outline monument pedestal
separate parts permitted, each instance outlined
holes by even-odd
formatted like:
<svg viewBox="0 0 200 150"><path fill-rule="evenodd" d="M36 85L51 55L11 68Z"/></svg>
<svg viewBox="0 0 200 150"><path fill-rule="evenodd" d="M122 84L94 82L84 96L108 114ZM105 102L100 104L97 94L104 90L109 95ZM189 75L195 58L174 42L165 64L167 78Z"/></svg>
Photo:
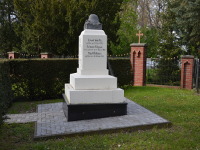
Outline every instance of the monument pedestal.
<svg viewBox="0 0 200 150"><path fill-rule="evenodd" d="M65 98L65 104L64 102L63 107L64 113L68 121L72 121L83 120L93 119L109 117L119 116L126 115L127 113L127 103L109 103L91 104L69 104L67 98L65 94L63 94L64 100Z"/></svg>
<svg viewBox="0 0 200 150"><path fill-rule="evenodd" d="M70 83L65 85L65 93L63 96L65 100L65 104L63 105L63 109L68 121L72 121L99 118L126 115L127 111L127 103L125 103L124 93L123 89L117 88L117 78L112 76L108 75L107 64L107 36L104 31L100 29L101 25L98 20L98 18L96 15L91 15L89 19L97 19L97 20L91 20L85 24L85 27L90 27L84 30L79 37L79 68L77 68L77 73L70 74Z"/></svg>

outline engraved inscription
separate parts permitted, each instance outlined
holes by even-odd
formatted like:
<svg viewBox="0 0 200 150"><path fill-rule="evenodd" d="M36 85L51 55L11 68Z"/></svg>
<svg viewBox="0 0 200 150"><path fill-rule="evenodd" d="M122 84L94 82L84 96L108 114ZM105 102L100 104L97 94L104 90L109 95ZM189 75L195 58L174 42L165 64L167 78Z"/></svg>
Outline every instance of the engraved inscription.
<svg viewBox="0 0 200 150"><path fill-rule="evenodd" d="M104 44L102 39L98 38L90 38L86 41L86 45L84 49L85 53L85 56L83 57L105 57L105 53L106 49L103 47L103 43Z"/></svg>

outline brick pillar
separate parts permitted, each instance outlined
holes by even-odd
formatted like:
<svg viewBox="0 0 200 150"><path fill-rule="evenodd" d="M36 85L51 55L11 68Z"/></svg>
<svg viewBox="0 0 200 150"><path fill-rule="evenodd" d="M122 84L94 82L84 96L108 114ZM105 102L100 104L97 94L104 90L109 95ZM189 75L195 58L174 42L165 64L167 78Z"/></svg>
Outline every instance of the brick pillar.
<svg viewBox="0 0 200 150"><path fill-rule="evenodd" d="M133 85L136 86L145 86L146 82L146 49L147 45L143 43L134 43L130 45L131 47L131 54L130 52L131 58L130 58L133 74Z"/></svg>
<svg viewBox="0 0 200 150"><path fill-rule="evenodd" d="M19 58L19 53L12 51L13 52L8 52L8 59L14 59Z"/></svg>
<svg viewBox="0 0 200 150"><path fill-rule="evenodd" d="M182 56L181 59L181 65L182 63L181 68L181 88L190 89L194 88L193 87L193 72L194 60L194 56L188 55L184 56Z"/></svg>
<svg viewBox="0 0 200 150"><path fill-rule="evenodd" d="M46 53L41 53L40 56L41 54L41 58L52 58L52 54L50 53L44 52Z"/></svg>

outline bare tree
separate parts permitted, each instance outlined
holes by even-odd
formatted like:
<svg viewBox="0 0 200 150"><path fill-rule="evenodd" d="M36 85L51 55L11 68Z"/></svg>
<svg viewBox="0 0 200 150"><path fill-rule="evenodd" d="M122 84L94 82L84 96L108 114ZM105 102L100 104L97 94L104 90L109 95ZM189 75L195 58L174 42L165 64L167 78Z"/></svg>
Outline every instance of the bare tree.
<svg viewBox="0 0 200 150"><path fill-rule="evenodd" d="M166 9L166 0L139 0L137 4L138 6L137 5L138 20L138 24L142 27L152 27L161 28L162 25L161 20L161 15Z"/></svg>

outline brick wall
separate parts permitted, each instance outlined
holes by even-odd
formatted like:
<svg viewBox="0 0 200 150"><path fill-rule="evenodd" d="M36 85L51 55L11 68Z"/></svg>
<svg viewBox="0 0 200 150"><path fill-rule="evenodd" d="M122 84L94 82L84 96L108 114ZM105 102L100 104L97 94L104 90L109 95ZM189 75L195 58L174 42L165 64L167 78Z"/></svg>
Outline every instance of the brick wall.
<svg viewBox="0 0 200 150"><path fill-rule="evenodd" d="M190 89L194 88L193 87L193 72L194 60L194 56L188 55L184 56L182 56L181 59L181 65L182 63L181 68L181 88Z"/></svg>
<svg viewBox="0 0 200 150"><path fill-rule="evenodd" d="M146 44L140 43L142 44L133 44L129 45L131 46L131 63L133 74L133 85L136 86L144 86L146 83Z"/></svg>
<svg viewBox="0 0 200 150"><path fill-rule="evenodd" d="M52 54L50 53L41 53L40 56L41 54L41 58L52 58Z"/></svg>
<svg viewBox="0 0 200 150"><path fill-rule="evenodd" d="M15 52L8 52L8 59L14 59L19 58L19 53Z"/></svg>

